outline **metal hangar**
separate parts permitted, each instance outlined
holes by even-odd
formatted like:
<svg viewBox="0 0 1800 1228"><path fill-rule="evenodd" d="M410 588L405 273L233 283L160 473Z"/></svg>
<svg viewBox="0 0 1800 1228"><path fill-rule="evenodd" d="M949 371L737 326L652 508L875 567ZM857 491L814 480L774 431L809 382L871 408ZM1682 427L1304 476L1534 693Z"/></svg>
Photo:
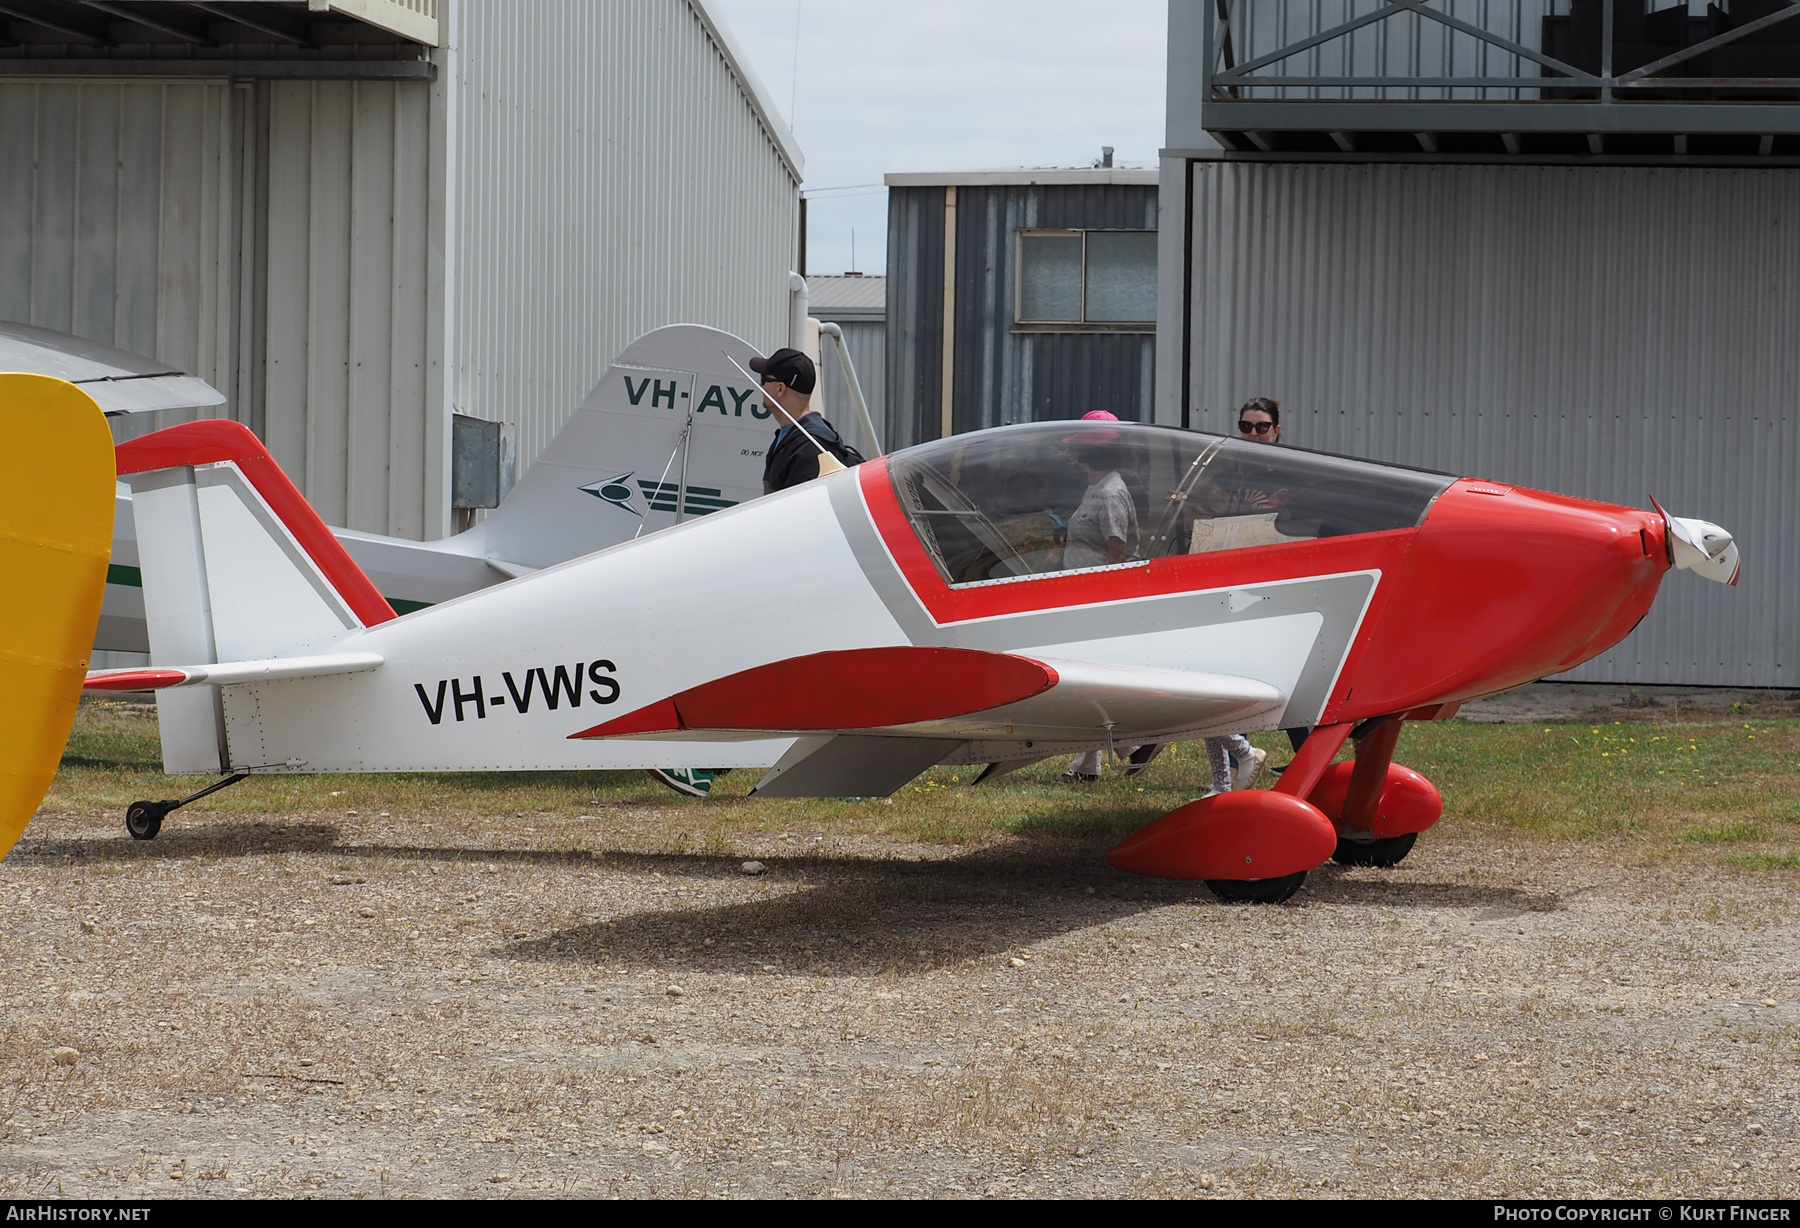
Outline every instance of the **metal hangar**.
<svg viewBox="0 0 1800 1228"><path fill-rule="evenodd" d="M1156 420L1203 429L1229 430L1235 407L1254 394L1282 400L1287 442L1647 507L1648 496L1732 526L1746 559L1740 589L1679 585L1620 647L1570 675L1595 682L1800 686L1800 499L1791 475L1800 470L1800 9L1795 0L1522 0L1503 4L1464 0L1170 0L1167 145L1162 162Z"/></svg>
<svg viewBox="0 0 1800 1228"><path fill-rule="evenodd" d="M495 0L249 0L77 3L72 0L11 0L0 8L0 317L162 358L225 392L228 414L253 428L329 523L418 539L443 536L474 510L452 508L452 425L456 415L509 424L521 467L547 442L623 345L648 329L679 320L710 324L772 346L787 338L787 270L794 268L801 153L706 0L505 4ZM172 421L157 414L124 429L142 432Z"/></svg>

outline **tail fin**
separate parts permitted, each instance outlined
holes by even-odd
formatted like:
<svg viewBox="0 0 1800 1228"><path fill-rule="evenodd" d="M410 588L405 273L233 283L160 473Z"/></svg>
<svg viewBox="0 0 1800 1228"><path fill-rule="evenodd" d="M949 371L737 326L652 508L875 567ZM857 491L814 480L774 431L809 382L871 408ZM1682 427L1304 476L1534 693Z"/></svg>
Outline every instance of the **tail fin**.
<svg viewBox="0 0 1800 1228"><path fill-rule="evenodd" d="M0 664L7 680L8 700L0 717L0 858L9 851L38 807L56 771L74 718L102 600L111 542L114 480L111 437L101 410L90 397L69 383L40 375L0 374L0 424L8 444L0 453L0 569L9 599L0 605Z"/></svg>
<svg viewBox="0 0 1800 1228"><path fill-rule="evenodd" d="M593 552L676 523L716 512L762 495L763 452L776 428L754 382L742 370L758 351L742 338L704 326L681 323L652 330L623 349L566 424L543 450L497 510L457 540L463 552L528 568L544 567Z"/></svg>
<svg viewBox="0 0 1800 1228"><path fill-rule="evenodd" d="M176 667L319 653L358 629L395 618L391 608L251 432L234 421L205 421L160 431L117 446L118 474L131 482L152 663ZM165 770L172 772L218 771L223 763L223 716L216 686L158 692Z"/></svg>

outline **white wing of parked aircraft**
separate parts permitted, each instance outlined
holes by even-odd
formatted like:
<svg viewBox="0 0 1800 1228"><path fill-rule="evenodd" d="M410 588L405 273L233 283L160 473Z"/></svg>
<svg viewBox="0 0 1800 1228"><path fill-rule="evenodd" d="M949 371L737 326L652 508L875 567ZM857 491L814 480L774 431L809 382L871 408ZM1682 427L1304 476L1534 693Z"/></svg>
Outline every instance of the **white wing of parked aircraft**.
<svg viewBox="0 0 1800 1228"><path fill-rule="evenodd" d="M571 418L493 513L464 533L427 543L333 527L333 534L394 609L403 614L736 505L761 494L762 457L774 427L744 366L758 350L739 337L700 325L676 324L646 333L620 353ZM148 653L139 552L129 487L121 482L116 502L112 560L95 648Z"/></svg>
<svg viewBox="0 0 1800 1228"><path fill-rule="evenodd" d="M185 373L159 360L94 342L70 334L10 321L0 321L0 370L49 375L76 385L91 397L107 416L168 409L203 408L225 403L226 398L203 379Z"/></svg>

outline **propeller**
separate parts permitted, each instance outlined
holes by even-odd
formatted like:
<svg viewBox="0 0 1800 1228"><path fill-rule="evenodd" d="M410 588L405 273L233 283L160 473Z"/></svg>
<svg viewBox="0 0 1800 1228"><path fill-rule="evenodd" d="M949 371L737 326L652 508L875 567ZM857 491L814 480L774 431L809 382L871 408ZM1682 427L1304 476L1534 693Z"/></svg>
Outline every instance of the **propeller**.
<svg viewBox="0 0 1800 1228"><path fill-rule="evenodd" d="M1735 586L1739 579L1739 553L1731 533L1714 523L1698 519L1674 517L1652 496L1650 501L1664 519L1671 561L1676 568L1691 570L1709 580Z"/></svg>

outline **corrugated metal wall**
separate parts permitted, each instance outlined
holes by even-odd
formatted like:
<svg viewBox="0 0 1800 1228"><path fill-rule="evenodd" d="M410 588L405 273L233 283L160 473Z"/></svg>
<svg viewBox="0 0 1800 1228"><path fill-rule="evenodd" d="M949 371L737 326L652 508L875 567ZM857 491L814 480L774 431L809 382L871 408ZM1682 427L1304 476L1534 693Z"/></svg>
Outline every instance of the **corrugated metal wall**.
<svg viewBox="0 0 1800 1228"><path fill-rule="evenodd" d="M1485 477L1640 507L1652 492L1674 512L1717 521L1736 534L1744 553L1743 582L1734 590L1673 574L1647 621L1617 649L1570 676L1599 681L1795 687L1800 632L1800 350L1800 170L1195 162L1190 417L1197 429L1229 430L1233 408L1254 394L1282 400L1288 443Z"/></svg>
<svg viewBox="0 0 1800 1228"><path fill-rule="evenodd" d="M835 321L840 327L872 420L885 442L886 322L878 318L852 318L824 313L821 318ZM828 417L845 439L870 458L881 453L882 449L873 447L861 425L848 392L848 386L835 343L822 337L820 375Z"/></svg>
<svg viewBox="0 0 1800 1228"><path fill-rule="evenodd" d="M604 4L547 0L527 6L471 2L460 7L451 394L457 412L518 423L521 466L540 452L623 346L647 330L680 320L712 325L772 349L786 341L787 273L794 263L799 187L703 23L685 0L637 0Z"/></svg>
<svg viewBox="0 0 1800 1228"><path fill-rule="evenodd" d="M429 86L387 82L171 83L103 81L0 85L0 318L19 319L161 358L207 379L229 398L212 416L233 416L254 428L328 523L416 538L426 532L426 237ZM114 420L115 435L126 439L197 415L161 413Z"/></svg>
<svg viewBox="0 0 1800 1228"><path fill-rule="evenodd" d="M890 451L939 437L942 352L945 189L938 187L922 188L890 188L888 193L887 326L887 378L884 419L877 422Z"/></svg>
<svg viewBox="0 0 1800 1228"><path fill-rule="evenodd" d="M51 328L168 361L205 378L240 405L249 321L243 315L245 266L237 242L240 215L247 206L243 171L248 90L220 82L65 80L0 84L0 317Z"/></svg>
<svg viewBox="0 0 1800 1228"><path fill-rule="evenodd" d="M90 81L0 84L0 314L161 357L208 379L230 398L226 411L253 426L328 523L407 537L436 536L448 526L444 486L449 411L518 423L521 467L553 436L620 349L646 330L682 320L715 325L771 348L784 343L798 209L796 178L699 12L686 0L510 5L469 0L453 10L453 44L438 82L285 81L255 84ZM123 437L193 415L158 414L117 423Z"/></svg>
<svg viewBox="0 0 1800 1228"><path fill-rule="evenodd" d="M1125 420L1151 420L1156 338L1149 332L1092 332L1016 331L1013 326L1017 230L1024 229L1156 229L1158 189L1151 185L966 185L958 187L957 216L955 361L952 422L957 433L1016 422L1078 417L1093 409L1109 409ZM890 188L889 331L891 349L888 415L907 443L938 437L941 421L942 320L944 188Z"/></svg>
<svg viewBox="0 0 1800 1228"><path fill-rule="evenodd" d="M426 459L432 443L426 381L428 356L427 225L431 109L428 86L420 82L278 82L266 87L267 175L266 388L257 422L272 453L328 523L417 539L435 522L427 505Z"/></svg>

